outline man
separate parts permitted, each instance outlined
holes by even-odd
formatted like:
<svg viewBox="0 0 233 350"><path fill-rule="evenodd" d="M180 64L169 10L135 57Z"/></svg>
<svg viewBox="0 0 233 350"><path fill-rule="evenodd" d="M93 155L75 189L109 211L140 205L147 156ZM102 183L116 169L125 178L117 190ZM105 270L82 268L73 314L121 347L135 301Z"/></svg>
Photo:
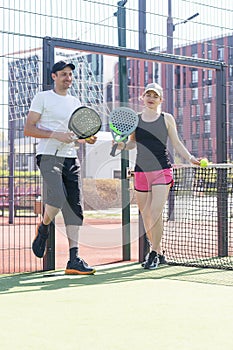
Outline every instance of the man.
<svg viewBox="0 0 233 350"><path fill-rule="evenodd" d="M49 234L49 225L61 209L64 220L69 246L69 260L65 272L67 274L95 274L95 269L91 267L83 260L78 256L78 247L79 229L83 222L83 211L81 197L80 165L74 145L73 138L74 134L68 130L68 121L73 111L80 106L80 101L67 93L72 83L74 64L60 61L52 66L51 76L54 81L54 89L46 91L40 92L34 97L26 121L24 131L24 135L34 137L39 139L36 157L38 165L47 188L47 195L42 222L38 225L35 238L32 244L32 250L37 257L42 258L45 252L47 239ZM96 136L78 142L86 142L93 145L96 141Z"/></svg>

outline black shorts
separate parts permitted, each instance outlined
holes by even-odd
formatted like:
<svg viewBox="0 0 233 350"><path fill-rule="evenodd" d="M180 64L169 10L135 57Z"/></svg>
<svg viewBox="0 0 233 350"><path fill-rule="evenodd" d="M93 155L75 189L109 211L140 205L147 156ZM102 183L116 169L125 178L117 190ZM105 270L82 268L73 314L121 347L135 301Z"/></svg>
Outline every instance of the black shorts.
<svg viewBox="0 0 233 350"><path fill-rule="evenodd" d="M81 189L81 181L79 160L75 158L66 158L49 155L37 155L37 164L40 169L44 182L45 187L44 196L44 202L47 204L55 207L61 209L63 215L64 221L66 225L82 225L83 221L83 213Z"/></svg>

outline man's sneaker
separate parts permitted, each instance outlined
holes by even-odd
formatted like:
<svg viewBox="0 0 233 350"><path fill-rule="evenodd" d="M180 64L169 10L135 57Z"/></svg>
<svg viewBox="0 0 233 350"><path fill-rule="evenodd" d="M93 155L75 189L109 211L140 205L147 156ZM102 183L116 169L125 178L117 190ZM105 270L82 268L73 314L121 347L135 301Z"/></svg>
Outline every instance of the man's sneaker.
<svg viewBox="0 0 233 350"><path fill-rule="evenodd" d="M97 271L94 268L89 266L84 260L77 257L77 258L72 261L68 261L67 266L65 272L65 274L74 275L88 275L93 274Z"/></svg>
<svg viewBox="0 0 233 350"><path fill-rule="evenodd" d="M32 244L32 248L33 252L38 258L42 258L45 252L46 246L46 242L48 238L48 234L43 232L43 227L41 222L39 225L38 223L36 230L36 234Z"/></svg>
<svg viewBox="0 0 233 350"><path fill-rule="evenodd" d="M153 251L151 251L147 259L144 263L143 265L144 269L148 269L152 270L157 268L159 263L159 260L157 252Z"/></svg>

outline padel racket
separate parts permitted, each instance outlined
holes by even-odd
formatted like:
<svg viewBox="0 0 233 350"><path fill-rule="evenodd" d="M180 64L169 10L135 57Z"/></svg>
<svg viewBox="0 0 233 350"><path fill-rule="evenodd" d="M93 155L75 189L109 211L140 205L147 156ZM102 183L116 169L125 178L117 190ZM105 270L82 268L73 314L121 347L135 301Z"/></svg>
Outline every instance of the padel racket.
<svg viewBox="0 0 233 350"><path fill-rule="evenodd" d="M112 149L110 153L111 156L116 156L116 152L118 144L118 142L126 142L127 137L133 132L134 132L138 124L139 119L137 113L135 113L132 109L125 107L119 107L114 110L110 113L109 120L109 124L110 130L112 134L113 139L116 143L112 146Z"/></svg>
<svg viewBox="0 0 233 350"><path fill-rule="evenodd" d="M100 117L97 112L93 109L89 107L83 106L81 106L76 109L72 114L69 120L68 127L69 130L74 132L75 135L73 140L84 139L85 139L94 135L100 130L102 124L101 121ZM59 150L65 145L63 143L57 150L55 154L56 155Z"/></svg>

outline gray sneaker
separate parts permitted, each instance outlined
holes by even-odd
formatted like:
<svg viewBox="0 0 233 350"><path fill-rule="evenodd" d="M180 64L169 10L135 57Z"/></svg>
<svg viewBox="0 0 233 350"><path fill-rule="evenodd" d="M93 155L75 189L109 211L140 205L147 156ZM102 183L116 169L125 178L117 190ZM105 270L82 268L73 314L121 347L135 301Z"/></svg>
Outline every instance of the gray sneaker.
<svg viewBox="0 0 233 350"><path fill-rule="evenodd" d="M95 273L96 271L93 267L89 266L84 260L78 257L72 261L68 261L67 266L65 272L65 274L72 275L90 275Z"/></svg>

